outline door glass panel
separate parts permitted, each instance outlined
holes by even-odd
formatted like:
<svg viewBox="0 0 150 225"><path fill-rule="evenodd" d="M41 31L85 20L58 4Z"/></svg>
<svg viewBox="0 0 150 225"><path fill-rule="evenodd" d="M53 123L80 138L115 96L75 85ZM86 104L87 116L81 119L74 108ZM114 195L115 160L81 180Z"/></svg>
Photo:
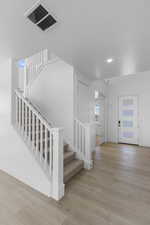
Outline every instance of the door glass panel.
<svg viewBox="0 0 150 225"><path fill-rule="evenodd" d="M135 111L131 110L123 110L123 116L130 117L134 116L133 115L133 112Z"/></svg>
<svg viewBox="0 0 150 225"><path fill-rule="evenodd" d="M123 120L123 127L127 127L132 128L133 126L133 121L129 121L125 120L124 122Z"/></svg>

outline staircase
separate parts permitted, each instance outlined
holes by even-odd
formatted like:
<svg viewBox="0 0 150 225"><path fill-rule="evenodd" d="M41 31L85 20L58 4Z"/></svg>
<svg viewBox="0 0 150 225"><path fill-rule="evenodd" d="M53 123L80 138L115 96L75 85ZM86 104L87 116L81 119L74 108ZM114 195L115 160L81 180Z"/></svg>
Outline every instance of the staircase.
<svg viewBox="0 0 150 225"><path fill-rule="evenodd" d="M39 61L38 63L31 63L36 57L36 55L25 61L27 62L26 66L24 69L24 85L23 90L17 89L15 91L15 95L16 103L14 111L16 116L15 121L15 128L22 139L27 146L32 155L46 175L50 184L50 197L56 200L60 200L64 196L65 190L65 185L77 174L84 169L91 169L93 165L91 147L91 139L92 133L91 124L85 124L81 123L78 119L74 119L74 143L72 143L72 146L69 146L64 139L63 128L57 128L52 125L29 100L28 95L30 88L32 84L39 75L40 71L45 67L48 62L48 52L45 50L38 55Z"/></svg>
<svg viewBox="0 0 150 225"><path fill-rule="evenodd" d="M84 162L83 160L79 160L75 158L75 152L70 151L69 149L69 145L67 144L65 145L64 146L64 182L65 184L73 177L78 173L84 168Z"/></svg>
<svg viewBox="0 0 150 225"><path fill-rule="evenodd" d="M64 186L67 182L84 168L87 168L87 162L89 158L91 162L91 151L89 147L86 152L86 139L84 127L76 122L76 132L77 134L77 129L80 130L79 135L75 137L76 145L76 150L74 151L70 150L70 146L64 142L63 133L63 128L54 128L41 114L36 108L28 99L23 96L23 92L19 90L15 90L16 102L16 129L18 133L24 141L30 151L39 164L46 174L51 183L51 197L57 200L61 199L64 195Z"/></svg>

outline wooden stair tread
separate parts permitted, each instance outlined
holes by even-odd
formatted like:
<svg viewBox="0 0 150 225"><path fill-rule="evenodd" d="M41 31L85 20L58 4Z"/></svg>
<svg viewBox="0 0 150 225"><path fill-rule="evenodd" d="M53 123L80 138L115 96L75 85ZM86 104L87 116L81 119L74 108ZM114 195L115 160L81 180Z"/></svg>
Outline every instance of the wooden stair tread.
<svg viewBox="0 0 150 225"><path fill-rule="evenodd" d="M65 152L69 151L70 153L69 149L69 145L65 143L64 144L64 152Z"/></svg>
<svg viewBox="0 0 150 225"><path fill-rule="evenodd" d="M70 156L74 156L76 154L73 152L69 151L65 151L64 154L64 159L68 158Z"/></svg>
<svg viewBox="0 0 150 225"><path fill-rule="evenodd" d="M75 175L81 170L82 170L84 165L82 160L75 159L73 160L64 167L64 183L65 183Z"/></svg>
<svg viewBox="0 0 150 225"><path fill-rule="evenodd" d="M65 165L71 161L75 158L75 153L71 151L64 151L64 165Z"/></svg>

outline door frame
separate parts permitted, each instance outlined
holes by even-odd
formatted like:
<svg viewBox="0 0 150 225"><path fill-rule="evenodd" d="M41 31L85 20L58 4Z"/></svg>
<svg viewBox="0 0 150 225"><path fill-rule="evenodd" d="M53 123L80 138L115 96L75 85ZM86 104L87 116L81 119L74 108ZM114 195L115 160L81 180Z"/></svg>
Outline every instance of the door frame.
<svg viewBox="0 0 150 225"><path fill-rule="evenodd" d="M79 85L83 85L88 88L88 93L90 88L89 85L87 83L80 80L77 80L77 117L79 120ZM87 115L88 113L88 119L87 123L91 122L90 121L90 95L88 94L89 101L88 106L88 110Z"/></svg>
<svg viewBox="0 0 150 225"><path fill-rule="evenodd" d="M120 143L119 140L119 129L118 125L119 117L119 98L121 97L132 96L137 97L137 125L138 133L137 144L134 144L139 146L140 144L140 140L139 133L140 135L139 122L139 118L140 120L139 113L139 95L137 94L121 94L123 95L119 95L117 99L117 143L120 144L124 144L122 143ZM129 145L133 145L131 144L129 142ZM128 143L124 143L126 144L128 144Z"/></svg>

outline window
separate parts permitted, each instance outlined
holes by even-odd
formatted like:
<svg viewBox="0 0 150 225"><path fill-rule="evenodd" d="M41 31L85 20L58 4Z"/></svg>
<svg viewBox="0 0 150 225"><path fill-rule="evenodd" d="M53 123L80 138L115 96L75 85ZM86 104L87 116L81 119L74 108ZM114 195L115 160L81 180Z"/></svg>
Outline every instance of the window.
<svg viewBox="0 0 150 225"><path fill-rule="evenodd" d="M95 115L98 116L100 115L100 104L96 104L95 107Z"/></svg>
<svg viewBox="0 0 150 225"><path fill-rule="evenodd" d="M96 100L97 99L99 98L99 91L96 90L94 95Z"/></svg>
<svg viewBox="0 0 150 225"><path fill-rule="evenodd" d="M26 65L26 63L24 59L22 59L18 61L18 67L20 68L24 68Z"/></svg>

